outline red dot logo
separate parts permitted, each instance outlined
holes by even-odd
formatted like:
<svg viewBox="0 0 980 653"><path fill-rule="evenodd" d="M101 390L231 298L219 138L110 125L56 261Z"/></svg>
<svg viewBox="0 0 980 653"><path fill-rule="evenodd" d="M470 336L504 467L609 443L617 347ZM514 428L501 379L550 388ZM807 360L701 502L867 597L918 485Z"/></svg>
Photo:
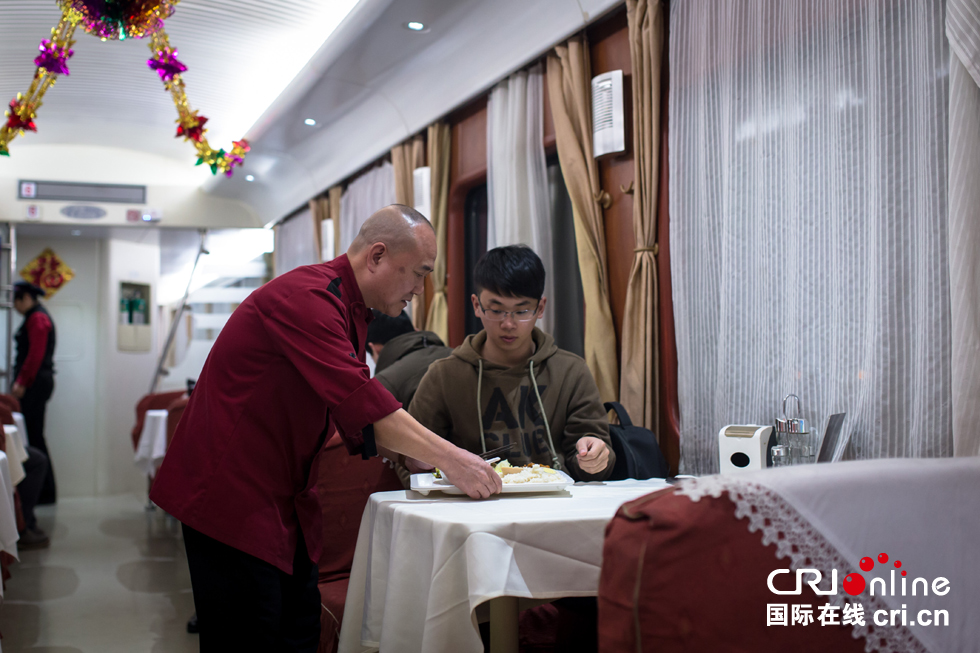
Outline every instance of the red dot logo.
<svg viewBox="0 0 980 653"><path fill-rule="evenodd" d="M900 560L896 560L893 565L897 568L899 568L903 565L902 564Z"/></svg>
<svg viewBox="0 0 980 653"><path fill-rule="evenodd" d="M852 596L856 596L862 593L866 586L866 582L863 576L860 573L854 572L847 575L843 582L843 587L846 593Z"/></svg>
<svg viewBox="0 0 980 653"><path fill-rule="evenodd" d="M901 573L901 574L903 577L907 575L907 571L903 570Z"/></svg>
<svg viewBox="0 0 980 653"><path fill-rule="evenodd" d="M865 556L860 560L859 565L862 571L869 572L874 568L874 560L870 557Z"/></svg>
<svg viewBox="0 0 980 653"><path fill-rule="evenodd" d="M889 560L889 556L885 553L880 553L877 558L879 563L884 564L888 562Z"/></svg>

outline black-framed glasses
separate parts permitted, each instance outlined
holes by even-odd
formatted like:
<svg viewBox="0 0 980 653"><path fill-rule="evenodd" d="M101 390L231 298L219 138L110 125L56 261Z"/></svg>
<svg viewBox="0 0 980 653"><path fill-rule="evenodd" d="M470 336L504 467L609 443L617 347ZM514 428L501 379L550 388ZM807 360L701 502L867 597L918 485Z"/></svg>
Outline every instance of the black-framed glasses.
<svg viewBox="0 0 980 653"><path fill-rule="evenodd" d="M504 320L507 315L511 315L516 322L526 322L536 319L540 301L534 309L527 309L515 311L503 311L495 309L487 309L482 306L482 302L478 299L478 304L483 314L484 318L495 322Z"/></svg>

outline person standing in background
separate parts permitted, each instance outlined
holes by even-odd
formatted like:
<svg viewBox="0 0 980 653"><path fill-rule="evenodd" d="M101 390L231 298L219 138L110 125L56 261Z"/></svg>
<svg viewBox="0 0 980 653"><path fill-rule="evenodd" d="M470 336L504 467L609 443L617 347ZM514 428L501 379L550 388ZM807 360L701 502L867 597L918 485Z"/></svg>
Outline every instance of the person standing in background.
<svg viewBox="0 0 980 653"><path fill-rule="evenodd" d="M44 436L45 410L54 388L54 372L53 357L56 341L54 324L45 308L37 300L46 294L41 288L25 281L19 281L14 284L14 307L25 319L15 335L16 355L11 392L20 402L25 421L30 446L40 450L48 459L47 472L38 499L38 504L50 504L56 502L56 489L53 467Z"/></svg>

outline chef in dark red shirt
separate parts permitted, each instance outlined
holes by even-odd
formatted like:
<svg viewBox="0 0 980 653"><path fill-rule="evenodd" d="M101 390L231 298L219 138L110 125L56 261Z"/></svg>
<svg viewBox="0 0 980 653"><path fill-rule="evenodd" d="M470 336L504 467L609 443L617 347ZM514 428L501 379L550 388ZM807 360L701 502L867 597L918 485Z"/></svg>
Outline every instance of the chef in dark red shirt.
<svg viewBox="0 0 980 653"><path fill-rule="evenodd" d="M277 278L255 291L236 309L215 342L152 488L151 500L182 522L203 651L315 651L318 646L320 606L316 568L322 530L316 489L317 461L329 427L335 426L351 454L405 456L441 468L471 497L484 498L501 490L501 480L483 460L452 445L416 422L368 371L365 361L366 330L374 308L394 317L423 289L425 276L434 268L436 237L425 217L408 207L393 204L369 217L346 254L326 263L301 267Z"/></svg>

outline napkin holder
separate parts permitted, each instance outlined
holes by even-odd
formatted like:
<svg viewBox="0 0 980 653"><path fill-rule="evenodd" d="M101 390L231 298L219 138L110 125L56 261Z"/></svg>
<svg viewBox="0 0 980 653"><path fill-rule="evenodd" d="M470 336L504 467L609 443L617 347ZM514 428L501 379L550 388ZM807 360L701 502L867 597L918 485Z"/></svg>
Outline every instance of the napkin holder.
<svg viewBox="0 0 980 653"><path fill-rule="evenodd" d="M720 473L724 474L733 472L765 469L767 465L767 454L770 438L773 432L773 426L751 425L727 425L718 432Z"/></svg>

